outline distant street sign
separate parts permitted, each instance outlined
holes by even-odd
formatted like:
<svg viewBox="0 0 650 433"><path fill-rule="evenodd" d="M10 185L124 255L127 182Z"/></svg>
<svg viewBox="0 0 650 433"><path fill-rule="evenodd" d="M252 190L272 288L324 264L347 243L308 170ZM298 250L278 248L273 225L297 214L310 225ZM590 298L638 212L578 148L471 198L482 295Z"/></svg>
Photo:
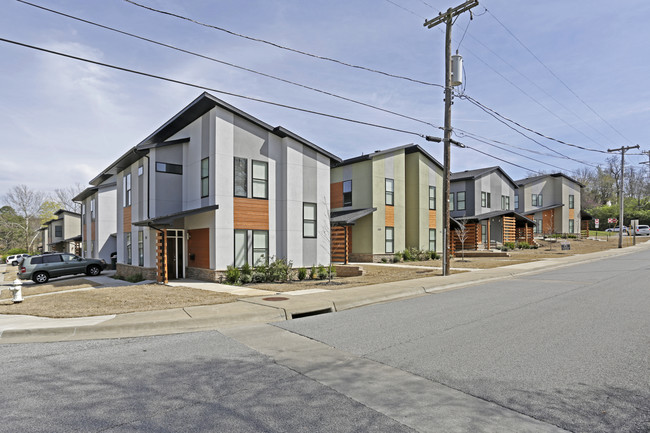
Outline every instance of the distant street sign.
<svg viewBox="0 0 650 433"><path fill-rule="evenodd" d="M595 219L595 228L599 228L599 219Z"/></svg>

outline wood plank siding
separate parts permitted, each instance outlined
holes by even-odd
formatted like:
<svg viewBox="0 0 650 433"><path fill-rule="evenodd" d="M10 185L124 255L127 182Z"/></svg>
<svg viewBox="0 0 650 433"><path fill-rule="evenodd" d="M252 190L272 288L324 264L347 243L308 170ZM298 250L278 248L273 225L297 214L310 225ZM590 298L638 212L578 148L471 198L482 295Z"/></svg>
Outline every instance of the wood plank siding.
<svg viewBox="0 0 650 433"><path fill-rule="evenodd" d="M385 208L385 226L388 227L393 227L395 226L394 211L394 206L386 205Z"/></svg>
<svg viewBox="0 0 650 433"><path fill-rule="evenodd" d="M156 231L156 254L157 276L157 282L165 284L169 283L168 282L167 267L167 243L166 228L162 231Z"/></svg>
<svg viewBox="0 0 650 433"><path fill-rule="evenodd" d="M97 222L93 221L91 223L91 240L94 241L96 240L96 223Z"/></svg>
<svg viewBox="0 0 650 433"><path fill-rule="evenodd" d="M575 219L575 209L569 209L569 219Z"/></svg>
<svg viewBox="0 0 650 433"><path fill-rule="evenodd" d="M330 184L330 192L331 208L334 209L343 207L343 182L338 182Z"/></svg>
<svg viewBox="0 0 650 433"><path fill-rule="evenodd" d="M331 236L332 240L331 243L332 261L347 264L349 261L349 256L352 246L351 226L346 226L344 227L331 227Z"/></svg>
<svg viewBox="0 0 650 433"><path fill-rule="evenodd" d="M515 217L509 217L503 216L503 243L508 242L515 242L516 240Z"/></svg>
<svg viewBox="0 0 650 433"><path fill-rule="evenodd" d="M131 232L132 216L132 208L133 207L129 206L123 208L123 232Z"/></svg>
<svg viewBox="0 0 650 433"><path fill-rule="evenodd" d="M269 230L269 204L268 200L234 197L233 209L234 213L234 229L251 230Z"/></svg>
<svg viewBox="0 0 650 433"><path fill-rule="evenodd" d="M188 230L189 239L188 242L188 265L195 268L210 269L210 245L209 228Z"/></svg>
<svg viewBox="0 0 650 433"><path fill-rule="evenodd" d="M554 217L555 209L550 209L542 212L542 224L543 228L542 233L547 233L547 234L555 232L554 221Z"/></svg>
<svg viewBox="0 0 650 433"><path fill-rule="evenodd" d="M429 222L428 226L431 230L432 229L436 228L436 210L429 210Z"/></svg>
<svg viewBox="0 0 650 433"><path fill-rule="evenodd" d="M460 230L456 229L451 231L451 253L454 254L458 250L463 250L463 246L465 250L477 250L480 242L480 224L474 223L465 224L465 228L467 235L465 239L464 244L461 241L459 234Z"/></svg>

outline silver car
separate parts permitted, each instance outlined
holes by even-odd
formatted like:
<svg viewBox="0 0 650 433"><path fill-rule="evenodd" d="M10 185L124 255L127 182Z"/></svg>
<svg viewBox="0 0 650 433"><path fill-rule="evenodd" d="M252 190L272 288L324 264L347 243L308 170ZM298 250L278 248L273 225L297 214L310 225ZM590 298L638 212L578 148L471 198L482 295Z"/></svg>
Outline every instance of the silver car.
<svg viewBox="0 0 650 433"><path fill-rule="evenodd" d="M637 236L642 235L649 235L650 237L650 226L646 225L638 225L635 230L635 233Z"/></svg>
<svg viewBox="0 0 650 433"><path fill-rule="evenodd" d="M36 284L45 283L51 278L84 273L90 276L95 276L100 274L106 267L106 261L98 259L86 259L72 254L62 253L57 253L53 254L47 254L28 257L24 259L19 268L18 275L20 279L27 280L32 279Z"/></svg>

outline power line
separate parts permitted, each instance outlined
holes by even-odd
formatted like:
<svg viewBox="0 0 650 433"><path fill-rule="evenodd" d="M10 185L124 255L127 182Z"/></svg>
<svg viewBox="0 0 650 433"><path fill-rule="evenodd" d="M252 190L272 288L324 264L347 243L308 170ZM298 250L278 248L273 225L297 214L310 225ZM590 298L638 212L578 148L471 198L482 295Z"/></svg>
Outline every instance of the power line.
<svg viewBox="0 0 650 433"><path fill-rule="evenodd" d="M424 19L426 19L426 17L422 16L411 10L391 0L384 0L387 2L417 17Z"/></svg>
<svg viewBox="0 0 650 433"><path fill-rule="evenodd" d="M27 44L3 38L0 38L0 41L68 58L121 71L157 79L199 89L213 92L257 102L306 113L335 119L352 123L418 136L426 139L427 135L415 132L348 118L298 107L288 105L234 93L165 77L114 65L96 61Z"/></svg>
<svg viewBox="0 0 650 433"><path fill-rule="evenodd" d="M486 10L489 14L491 16L527 51L554 77L568 90L592 112L602 120L606 124L620 136L629 142L632 143L628 138L621 133L618 129L613 126L606 120L588 104L575 92L556 74L538 57L507 27L492 13L486 8Z"/></svg>
<svg viewBox="0 0 650 433"><path fill-rule="evenodd" d="M495 156L472 147L466 145L466 148L470 149L474 151L482 154L489 157L503 162L507 164L515 166L519 168L521 168L530 172L534 172L535 173L540 171L536 170L526 167L520 165L506 160Z"/></svg>
<svg viewBox="0 0 650 433"><path fill-rule="evenodd" d="M242 34L220 27L208 24L174 13L157 9L137 3L131 0L123 0L126 2L133 5L150 11L188 21L198 25L224 32L234 36L257 42L262 43L281 49L314 58L339 64L345 66L379 74L390 77L430 86L445 88L442 85L423 81L366 67L349 63L332 58L318 55L292 48L281 45L277 43L258 38L253 37Z"/></svg>
<svg viewBox="0 0 650 433"><path fill-rule="evenodd" d="M370 104L320 89L282 78L269 74L241 66L212 57L181 48L111 27L51 9L22 0L16 0L19 2L31 6L62 16L127 36L141 40L167 48L225 65L268 78L307 89L313 91L370 108L400 117L428 125L434 128L440 129L442 128L429 122Z"/></svg>

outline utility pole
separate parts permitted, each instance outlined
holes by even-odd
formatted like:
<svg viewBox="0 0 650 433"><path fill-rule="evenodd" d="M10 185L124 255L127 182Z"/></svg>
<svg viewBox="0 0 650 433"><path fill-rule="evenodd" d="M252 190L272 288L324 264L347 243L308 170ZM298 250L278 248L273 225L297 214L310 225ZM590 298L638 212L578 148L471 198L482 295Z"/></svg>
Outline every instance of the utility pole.
<svg viewBox="0 0 650 433"><path fill-rule="evenodd" d="M443 188L443 258L442 275L445 276L449 274L450 245L449 246L450 222L449 193L450 187L450 149L452 129L451 124L452 84L451 58L452 54L451 43L451 38L453 18L462 13L468 11L479 4L477 0L469 0L454 8L450 8L444 13L441 12L438 16L430 20L425 21L424 26L430 29L440 24L445 23L446 27L445 56L445 101L444 136L444 154L443 167L444 171Z"/></svg>
<svg viewBox="0 0 650 433"><path fill-rule="evenodd" d="M619 218L619 237L618 248L622 248L623 223L624 217L624 156L626 151L632 149L637 149L640 147L638 144L635 146L622 147L617 149L608 149L607 152L621 152L621 172L619 190L619 203L620 209Z"/></svg>

